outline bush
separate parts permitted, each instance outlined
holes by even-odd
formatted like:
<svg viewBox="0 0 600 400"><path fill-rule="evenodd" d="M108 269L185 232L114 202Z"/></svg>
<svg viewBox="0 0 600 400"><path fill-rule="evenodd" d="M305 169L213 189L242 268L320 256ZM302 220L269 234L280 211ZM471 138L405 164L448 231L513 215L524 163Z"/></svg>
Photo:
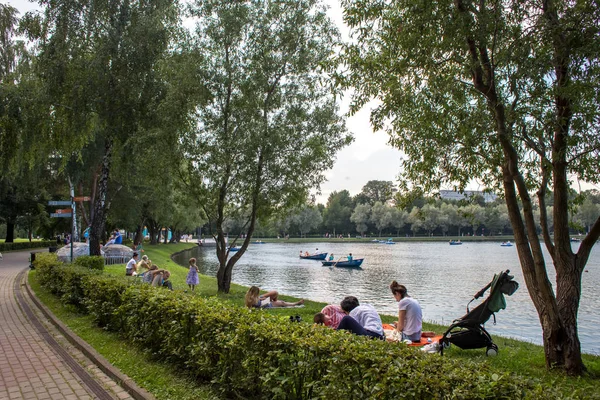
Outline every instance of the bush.
<svg viewBox="0 0 600 400"><path fill-rule="evenodd" d="M41 241L25 242L3 243L5 242L0 243L0 252L16 250L31 249L47 247L56 246L56 241L50 241Z"/></svg>
<svg viewBox="0 0 600 400"><path fill-rule="evenodd" d="M54 291L66 302L90 313L99 325L120 333L130 342L138 345L161 360L188 371L197 378L217 383L227 397L243 397L280 399L331 398L480 399L547 398L554 397L546 390L551 390L513 376L491 373L484 364L446 358L424 353L400 344L387 343L307 324L294 324L283 318L271 315L261 310L251 310L230 305L213 298L205 299L152 287L127 277L107 277L98 272L76 266L65 266L46 256L35 262L40 283Z"/></svg>
<svg viewBox="0 0 600 400"><path fill-rule="evenodd" d="M81 267L89 269L98 270L103 271L105 264L104 265L105 259L101 256L80 256L74 260L74 264Z"/></svg>

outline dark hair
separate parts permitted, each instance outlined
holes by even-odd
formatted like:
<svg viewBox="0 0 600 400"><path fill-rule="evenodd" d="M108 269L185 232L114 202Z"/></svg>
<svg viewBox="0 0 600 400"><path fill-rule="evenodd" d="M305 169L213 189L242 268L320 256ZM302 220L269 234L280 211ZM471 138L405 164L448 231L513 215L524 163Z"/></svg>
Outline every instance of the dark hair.
<svg viewBox="0 0 600 400"><path fill-rule="evenodd" d="M394 280L390 285L390 288L392 292L392 294L400 294L402 298L406 297L407 293L407 290L405 286L400 284L398 284L398 282Z"/></svg>
<svg viewBox="0 0 600 400"><path fill-rule="evenodd" d="M342 310L349 313L350 312L355 308L359 306L359 302L357 298L353 296L348 296L344 298L340 304L340 306Z"/></svg>
<svg viewBox="0 0 600 400"><path fill-rule="evenodd" d="M321 312L314 314L314 323L318 324L322 324L321 325L325 323L325 314Z"/></svg>
<svg viewBox="0 0 600 400"><path fill-rule="evenodd" d="M137 252L134 252L132 257L135 257L139 255Z"/></svg>

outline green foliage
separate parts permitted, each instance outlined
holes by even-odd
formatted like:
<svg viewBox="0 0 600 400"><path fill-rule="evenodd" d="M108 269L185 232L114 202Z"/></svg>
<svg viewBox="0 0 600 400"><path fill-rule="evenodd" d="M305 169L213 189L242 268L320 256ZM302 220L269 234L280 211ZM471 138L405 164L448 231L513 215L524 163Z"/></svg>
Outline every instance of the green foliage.
<svg viewBox="0 0 600 400"><path fill-rule="evenodd" d="M34 249L38 248L56 246L56 241L31 241L33 242L25 241L21 241L19 242L14 242L10 243L0 242L0 252L7 251L19 250L28 249Z"/></svg>
<svg viewBox="0 0 600 400"><path fill-rule="evenodd" d="M225 395L277 399L324 398L393 398L401 395L409 399L432 398L485 399L508 398L546 398L551 394L539 385L510 376L494 373L484 366L470 362L429 355L401 345L387 343L307 324L293 324L260 310L251 310L230 305L215 298L203 299L139 284L132 284L132 279L110 277L79 267L67 267L57 262L55 257L46 255L36 265L39 282L67 302L93 314L97 323L111 330L117 330L130 342L134 343L160 359L187 370L197 378L216 382Z"/></svg>
<svg viewBox="0 0 600 400"><path fill-rule="evenodd" d="M75 265L88 269L98 270L102 271L104 268L104 263L105 261L103 257L99 256L81 256L76 258L74 262Z"/></svg>

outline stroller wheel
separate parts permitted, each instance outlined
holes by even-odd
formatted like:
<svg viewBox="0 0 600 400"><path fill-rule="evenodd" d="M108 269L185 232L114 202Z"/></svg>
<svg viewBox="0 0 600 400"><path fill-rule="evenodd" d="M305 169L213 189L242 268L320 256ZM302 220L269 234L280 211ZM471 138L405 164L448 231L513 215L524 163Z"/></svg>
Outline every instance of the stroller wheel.
<svg viewBox="0 0 600 400"><path fill-rule="evenodd" d="M491 345L487 347L486 354L486 356L493 357L497 355L498 353L498 348L495 344L491 344Z"/></svg>

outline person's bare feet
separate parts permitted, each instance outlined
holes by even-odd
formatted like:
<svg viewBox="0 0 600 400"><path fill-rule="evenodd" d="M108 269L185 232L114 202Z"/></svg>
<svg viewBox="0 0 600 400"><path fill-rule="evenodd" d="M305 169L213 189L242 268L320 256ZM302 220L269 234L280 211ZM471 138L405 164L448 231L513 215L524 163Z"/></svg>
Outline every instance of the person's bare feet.
<svg viewBox="0 0 600 400"><path fill-rule="evenodd" d="M300 305L304 304L304 299L299 300L296 304L296 305Z"/></svg>

